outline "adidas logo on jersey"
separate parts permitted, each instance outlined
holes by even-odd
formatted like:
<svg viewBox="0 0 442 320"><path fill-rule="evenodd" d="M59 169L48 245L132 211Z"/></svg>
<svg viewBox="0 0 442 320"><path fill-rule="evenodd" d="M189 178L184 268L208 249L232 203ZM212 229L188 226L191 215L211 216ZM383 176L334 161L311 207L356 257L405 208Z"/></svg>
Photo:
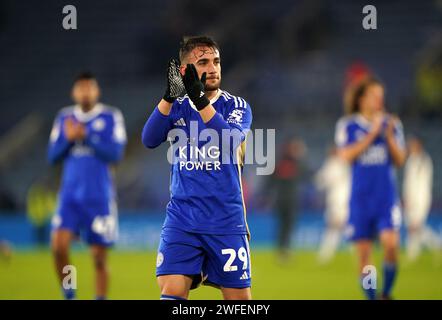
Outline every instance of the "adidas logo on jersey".
<svg viewBox="0 0 442 320"><path fill-rule="evenodd" d="M183 118L181 118L175 122L174 125L177 126L186 126L186 124Z"/></svg>
<svg viewBox="0 0 442 320"><path fill-rule="evenodd" d="M249 278L246 271L245 270L243 274L240 278L240 280L245 280L249 279Z"/></svg>

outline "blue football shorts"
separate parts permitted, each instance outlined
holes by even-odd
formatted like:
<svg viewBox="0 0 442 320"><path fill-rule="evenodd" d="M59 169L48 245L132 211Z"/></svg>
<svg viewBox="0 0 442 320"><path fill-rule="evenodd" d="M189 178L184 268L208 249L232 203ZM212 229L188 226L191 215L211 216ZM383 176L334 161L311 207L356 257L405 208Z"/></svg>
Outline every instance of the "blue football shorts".
<svg viewBox="0 0 442 320"><path fill-rule="evenodd" d="M246 234L236 234L222 235L191 233L175 228L165 227L162 231L157 257L157 263L156 276L172 274L187 275L193 278L192 290L201 284L210 285L215 287L234 288L246 288L251 286L251 270L249 242Z"/></svg>
<svg viewBox="0 0 442 320"><path fill-rule="evenodd" d="M402 215L400 207L398 203L365 203L356 199L352 199L350 202L350 214L346 234L349 240L356 241L365 239L368 240L374 240L377 235L385 230L394 230L398 231L400 228L402 219Z"/></svg>
<svg viewBox="0 0 442 320"><path fill-rule="evenodd" d="M90 245L97 245L110 246L114 244L118 235L118 217L117 206L115 201L100 200L96 201L82 201L67 199L60 199L57 206L57 210L52 220L52 230L70 230L74 235L82 237L84 241Z"/></svg>

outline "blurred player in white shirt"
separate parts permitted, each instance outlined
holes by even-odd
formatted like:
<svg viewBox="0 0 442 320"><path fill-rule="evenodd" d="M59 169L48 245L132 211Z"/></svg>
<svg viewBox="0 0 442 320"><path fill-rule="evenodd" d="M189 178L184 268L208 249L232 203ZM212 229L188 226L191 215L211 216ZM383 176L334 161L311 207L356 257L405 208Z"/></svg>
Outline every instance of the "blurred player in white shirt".
<svg viewBox="0 0 442 320"><path fill-rule="evenodd" d="M350 169L348 164L337 156L335 147L333 147L328 157L315 176L315 183L318 189L325 191L326 197L326 206L325 217L327 225L326 231L322 239L318 255L318 261L321 263L327 263L332 259L341 241L348 217L348 206L350 187Z"/></svg>
<svg viewBox="0 0 442 320"><path fill-rule="evenodd" d="M405 166L403 188L403 197L405 213L405 218L408 232L407 247L407 258L411 261L416 260L420 254L423 244L430 249L435 250L441 247L441 241L437 234L426 225L426 220L431 207L432 195L433 166L431 158L424 148L421 140L415 136L408 139L408 149L409 155Z"/></svg>

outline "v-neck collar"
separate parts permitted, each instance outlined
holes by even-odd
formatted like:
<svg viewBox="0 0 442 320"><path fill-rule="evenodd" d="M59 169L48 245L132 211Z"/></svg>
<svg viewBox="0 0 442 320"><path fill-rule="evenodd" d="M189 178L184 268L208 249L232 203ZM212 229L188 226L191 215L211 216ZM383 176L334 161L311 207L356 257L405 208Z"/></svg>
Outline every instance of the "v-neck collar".
<svg viewBox="0 0 442 320"><path fill-rule="evenodd" d="M82 110L80 105L76 105L73 112L75 117L81 122L85 122L89 121L95 117L102 112L103 108L103 106L101 103L97 103L90 111L86 112Z"/></svg>

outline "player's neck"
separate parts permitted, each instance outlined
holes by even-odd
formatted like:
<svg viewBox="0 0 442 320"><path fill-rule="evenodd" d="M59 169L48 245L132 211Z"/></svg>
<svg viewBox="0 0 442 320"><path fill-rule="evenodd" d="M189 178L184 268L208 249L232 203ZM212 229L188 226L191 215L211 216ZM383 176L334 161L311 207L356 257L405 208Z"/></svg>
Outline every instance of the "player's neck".
<svg viewBox="0 0 442 320"><path fill-rule="evenodd" d="M217 90L207 91L205 91L205 94L208 99L211 100L216 96L219 90L218 88Z"/></svg>
<svg viewBox="0 0 442 320"><path fill-rule="evenodd" d="M360 114L364 119L370 122L372 121L374 117L374 113L369 111L361 111Z"/></svg>

